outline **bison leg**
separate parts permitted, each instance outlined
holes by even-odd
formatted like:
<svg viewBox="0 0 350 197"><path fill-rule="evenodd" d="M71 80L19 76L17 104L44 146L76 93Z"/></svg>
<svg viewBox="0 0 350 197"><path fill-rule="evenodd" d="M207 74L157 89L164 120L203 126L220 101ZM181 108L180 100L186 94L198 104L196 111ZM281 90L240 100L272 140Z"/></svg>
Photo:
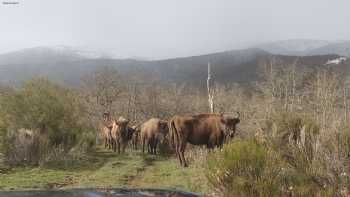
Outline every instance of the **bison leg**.
<svg viewBox="0 0 350 197"><path fill-rule="evenodd" d="M137 142L136 143L136 139L133 135L132 142L132 148L133 150L137 150L136 144Z"/></svg>
<svg viewBox="0 0 350 197"><path fill-rule="evenodd" d="M116 151L116 142L113 138L112 140L112 148L115 153Z"/></svg>
<svg viewBox="0 0 350 197"><path fill-rule="evenodd" d="M113 140L111 138L110 140L109 143L110 141L110 146L113 151Z"/></svg>
<svg viewBox="0 0 350 197"><path fill-rule="evenodd" d="M175 147L176 155L177 156L181 166L183 165L182 162L182 160L180 154L179 148L177 146Z"/></svg>
<svg viewBox="0 0 350 197"><path fill-rule="evenodd" d="M122 143L122 153L125 153L126 146L127 144L126 143Z"/></svg>
<svg viewBox="0 0 350 197"><path fill-rule="evenodd" d="M119 141L119 139L117 142L118 154L122 153L121 152L120 147L121 149L120 145L121 145Z"/></svg>
<svg viewBox="0 0 350 197"><path fill-rule="evenodd" d="M152 138L148 138L146 142L147 148L147 150L148 154L152 154L152 142L153 142Z"/></svg>
<svg viewBox="0 0 350 197"><path fill-rule="evenodd" d="M108 149L112 149L113 141L112 137L111 139L110 137L108 140Z"/></svg>
<svg viewBox="0 0 350 197"><path fill-rule="evenodd" d="M153 139L149 141L149 152L148 150L149 154L153 155L154 153L154 139Z"/></svg>
<svg viewBox="0 0 350 197"><path fill-rule="evenodd" d="M154 142L153 151L154 155L158 154L156 153L158 142L158 140L155 140Z"/></svg>
<svg viewBox="0 0 350 197"><path fill-rule="evenodd" d="M132 145L132 149L135 150L135 142L133 138L131 144Z"/></svg>
<svg viewBox="0 0 350 197"><path fill-rule="evenodd" d="M138 148L138 142L137 137L134 142L134 149L137 150Z"/></svg>
<svg viewBox="0 0 350 197"><path fill-rule="evenodd" d="M134 150L138 150L138 147L137 142L134 142Z"/></svg>
<svg viewBox="0 0 350 197"><path fill-rule="evenodd" d="M148 140L147 146L148 148L148 153L151 154L152 154L152 140Z"/></svg>
<svg viewBox="0 0 350 197"><path fill-rule="evenodd" d="M181 157L183 167L188 167L188 165L185 159L185 156L184 155L187 143L185 142L181 144L179 154L180 152L180 159Z"/></svg>
<svg viewBox="0 0 350 197"><path fill-rule="evenodd" d="M145 149L145 138L142 138L142 151L144 155Z"/></svg>
<svg viewBox="0 0 350 197"><path fill-rule="evenodd" d="M137 137L135 141L135 149L138 150L138 148L139 138Z"/></svg>
<svg viewBox="0 0 350 197"><path fill-rule="evenodd" d="M174 145L175 143L175 148L176 154L180 163L180 166L184 166L184 164L183 160L181 156L181 144L179 142L175 141Z"/></svg>
<svg viewBox="0 0 350 197"><path fill-rule="evenodd" d="M208 153L212 151L210 150L213 150L215 146L211 143L209 142L208 141L207 147Z"/></svg>

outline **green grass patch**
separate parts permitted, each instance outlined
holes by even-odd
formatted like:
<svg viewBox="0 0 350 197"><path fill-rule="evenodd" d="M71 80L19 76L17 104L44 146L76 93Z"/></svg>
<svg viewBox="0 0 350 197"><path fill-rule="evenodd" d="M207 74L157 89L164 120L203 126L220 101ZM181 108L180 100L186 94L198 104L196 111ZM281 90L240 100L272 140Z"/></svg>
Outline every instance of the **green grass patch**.
<svg viewBox="0 0 350 197"><path fill-rule="evenodd" d="M172 157L167 157L143 155L141 152L131 152L121 155L108 151L100 149L83 158L78 159L52 162L42 167L28 168L30 167L17 167L3 173L0 172L0 190L22 190L64 188L109 188L113 187L134 188L146 188L179 189L187 191L202 193L207 193L208 189L204 173L204 168L192 165L194 167L184 168L180 167L178 161Z"/></svg>
<svg viewBox="0 0 350 197"><path fill-rule="evenodd" d="M208 193L209 189L204 172L204 168L197 165L191 165L187 168L180 167L178 162L176 158L156 158L148 168L139 176L132 181L131 185L138 188L156 188L177 189L199 193Z"/></svg>

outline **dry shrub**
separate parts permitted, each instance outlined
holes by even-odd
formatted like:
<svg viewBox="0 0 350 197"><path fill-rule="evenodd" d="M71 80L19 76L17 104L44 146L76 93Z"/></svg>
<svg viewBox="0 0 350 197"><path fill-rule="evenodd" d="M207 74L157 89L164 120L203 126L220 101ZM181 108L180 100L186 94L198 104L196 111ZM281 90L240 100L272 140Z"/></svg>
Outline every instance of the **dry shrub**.
<svg viewBox="0 0 350 197"><path fill-rule="evenodd" d="M264 138L263 142L255 140L236 140L229 144L225 145L223 150L214 152L209 155L207 169L207 177L217 194L223 196L333 196L345 196L349 194L350 180L349 176L350 170L349 144L350 140L348 127L341 127L336 130L332 130L322 131L316 122L304 115L295 113L280 112L275 114L268 119L264 128Z"/></svg>
<svg viewBox="0 0 350 197"><path fill-rule="evenodd" d="M32 130L24 129L20 129L18 130L12 130L7 133L6 139L6 143L4 143L5 155L5 162L10 165L33 165L38 164L39 161L42 161L46 154L48 149L47 144L47 140L42 137L36 132Z"/></svg>
<svg viewBox="0 0 350 197"><path fill-rule="evenodd" d="M338 154L345 148L338 148L342 143L338 140L347 141L346 137L336 138L337 135L335 130L328 129L327 132L321 130L317 123L307 116L295 113L281 112L275 114L268 122L271 128L267 132L269 146L276 151L287 165L284 167L286 174L284 181L285 187L292 188L289 192L294 195L301 196L339 196L342 190L349 186L349 179L343 174L348 174L349 170L347 166L349 160L343 155ZM347 135L342 131L340 131L341 135Z"/></svg>
<svg viewBox="0 0 350 197"><path fill-rule="evenodd" d="M193 145L188 144L188 146L186 150L186 158L190 165L194 165L194 166L202 168L204 166L207 161L208 149L204 147L193 146Z"/></svg>

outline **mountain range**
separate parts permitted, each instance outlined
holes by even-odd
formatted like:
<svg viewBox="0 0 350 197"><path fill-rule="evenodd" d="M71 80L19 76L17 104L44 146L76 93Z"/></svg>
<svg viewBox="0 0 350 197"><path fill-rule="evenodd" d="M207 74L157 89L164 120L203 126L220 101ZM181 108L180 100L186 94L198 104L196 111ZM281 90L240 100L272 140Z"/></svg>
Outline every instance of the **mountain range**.
<svg viewBox="0 0 350 197"><path fill-rule="evenodd" d="M203 55L161 60L119 59L107 55L90 51L79 50L68 47L39 47L20 50L0 55L0 83L19 83L25 80L38 76L44 76L50 79L73 85L79 85L81 78L93 72L103 66L110 66L114 67L122 74L128 77L133 77L146 73L150 76L157 76L161 82L201 84L205 86L205 80L207 76L207 64L210 63L215 81L219 83L235 82L240 83L250 83L261 79L262 66L268 63L273 59L277 59L286 65L297 64L298 68L306 68L325 65L329 60L333 60L345 56L344 60L335 66L340 69L350 73L349 68L350 62L347 57L350 57L350 41L334 42L315 40L287 40L258 45L253 48L238 50L233 50Z"/></svg>
<svg viewBox="0 0 350 197"><path fill-rule="evenodd" d="M303 56L318 55L337 54L337 55L350 57L350 41L332 41L318 40L298 39L293 40L285 40L267 43L261 44L254 47L259 48L271 53L275 54L286 55Z"/></svg>

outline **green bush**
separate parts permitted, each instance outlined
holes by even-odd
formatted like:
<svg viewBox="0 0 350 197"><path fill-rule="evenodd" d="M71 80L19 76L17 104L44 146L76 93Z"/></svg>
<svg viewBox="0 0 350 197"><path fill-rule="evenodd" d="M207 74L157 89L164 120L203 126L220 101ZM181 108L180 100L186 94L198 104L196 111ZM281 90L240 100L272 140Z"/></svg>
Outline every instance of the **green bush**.
<svg viewBox="0 0 350 197"><path fill-rule="evenodd" d="M21 88L15 90L10 94L0 96L0 128L3 140L3 149L8 162L12 164L22 163L26 161L30 160L30 163L37 164L45 159L46 156L55 151L54 149L61 149L63 153L67 153L73 147L79 144L80 138L93 130L86 127L86 117L78 96L72 91L42 78L27 81ZM17 138L21 135L19 131L24 128L29 131L28 147L24 149L32 149L32 153L28 154L25 158L19 156L22 141ZM32 157L29 160L28 155Z"/></svg>
<svg viewBox="0 0 350 197"><path fill-rule="evenodd" d="M223 150L209 154L207 164L207 177L210 183L220 195L225 196L279 196L281 185L280 179L281 169L281 164L276 154L272 152L262 145L257 144L253 141L236 141L224 146Z"/></svg>

